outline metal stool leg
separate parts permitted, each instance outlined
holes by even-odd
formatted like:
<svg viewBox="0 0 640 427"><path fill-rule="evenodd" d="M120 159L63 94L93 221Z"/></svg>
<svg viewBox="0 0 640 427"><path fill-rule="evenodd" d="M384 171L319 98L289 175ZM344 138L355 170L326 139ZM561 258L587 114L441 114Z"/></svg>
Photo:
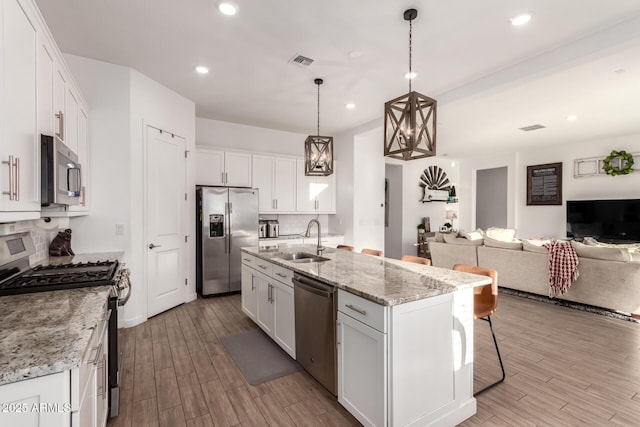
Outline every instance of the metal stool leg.
<svg viewBox="0 0 640 427"><path fill-rule="evenodd" d="M482 318L482 320L488 321L496 350L500 364L502 375L501 379L496 382L489 385L475 393L474 392L474 397L503 382L505 378L505 372L498 345L492 325L491 317L487 316L486 318Z"/></svg>

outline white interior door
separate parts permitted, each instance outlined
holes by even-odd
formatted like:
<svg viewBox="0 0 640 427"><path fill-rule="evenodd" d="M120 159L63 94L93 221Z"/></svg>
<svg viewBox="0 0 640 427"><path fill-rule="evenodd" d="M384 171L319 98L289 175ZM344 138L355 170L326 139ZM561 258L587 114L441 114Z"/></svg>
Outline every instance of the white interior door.
<svg viewBox="0 0 640 427"><path fill-rule="evenodd" d="M185 291L185 232L184 228L185 196L185 139L149 126L147 130L146 222L147 226L147 270L148 318L183 303Z"/></svg>

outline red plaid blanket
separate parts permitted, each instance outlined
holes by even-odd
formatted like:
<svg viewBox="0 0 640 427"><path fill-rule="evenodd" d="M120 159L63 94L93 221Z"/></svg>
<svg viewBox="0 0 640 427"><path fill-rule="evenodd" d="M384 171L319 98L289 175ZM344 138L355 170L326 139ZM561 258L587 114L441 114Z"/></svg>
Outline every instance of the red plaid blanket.
<svg viewBox="0 0 640 427"><path fill-rule="evenodd" d="M570 241L557 241L543 245L549 252L549 297L551 298L565 294L569 290L571 283L579 278L578 265L579 261L576 253Z"/></svg>

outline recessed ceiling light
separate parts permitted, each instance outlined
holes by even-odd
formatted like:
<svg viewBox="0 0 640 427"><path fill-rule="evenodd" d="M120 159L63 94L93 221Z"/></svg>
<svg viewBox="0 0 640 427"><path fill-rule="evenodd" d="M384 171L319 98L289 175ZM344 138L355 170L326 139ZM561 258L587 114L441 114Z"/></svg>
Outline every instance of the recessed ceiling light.
<svg viewBox="0 0 640 427"><path fill-rule="evenodd" d="M409 80L415 79L417 77L417 73L413 72L409 72L405 73L404 77Z"/></svg>
<svg viewBox="0 0 640 427"><path fill-rule="evenodd" d="M571 114L573 115L568 115L566 118L566 120L571 121L575 121L577 119L577 115L575 115Z"/></svg>
<svg viewBox="0 0 640 427"><path fill-rule="evenodd" d="M209 69L205 66L200 65L195 67L195 71L201 74L207 74L209 73Z"/></svg>
<svg viewBox="0 0 640 427"><path fill-rule="evenodd" d="M363 56L363 52L359 51L350 51L348 54L349 58L354 59L355 59L359 58Z"/></svg>
<svg viewBox="0 0 640 427"><path fill-rule="evenodd" d="M510 19L512 25L515 26L519 26L523 25L527 23L531 20L532 16L530 13L524 13L519 15L518 15Z"/></svg>
<svg viewBox="0 0 640 427"><path fill-rule="evenodd" d="M219 11L225 15L232 16L236 14L238 10L238 8L235 4L228 2L219 2L217 5Z"/></svg>
<svg viewBox="0 0 640 427"><path fill-rule="evenodd" d="M347 103L346 105L345 103L345 108L349 109L353 109L355 108L355 104L353 103Z"/></svg>

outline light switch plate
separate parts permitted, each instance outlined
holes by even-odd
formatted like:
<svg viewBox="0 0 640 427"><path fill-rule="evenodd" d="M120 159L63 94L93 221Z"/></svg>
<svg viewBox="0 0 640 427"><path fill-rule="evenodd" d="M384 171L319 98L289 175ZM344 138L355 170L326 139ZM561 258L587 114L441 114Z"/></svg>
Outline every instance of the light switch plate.
<svg viewBox="0 0 640 427"><path fill-rule="evenodd" d="M124 235L124 224L116 224L115 227L115 235Z"/></svg>

